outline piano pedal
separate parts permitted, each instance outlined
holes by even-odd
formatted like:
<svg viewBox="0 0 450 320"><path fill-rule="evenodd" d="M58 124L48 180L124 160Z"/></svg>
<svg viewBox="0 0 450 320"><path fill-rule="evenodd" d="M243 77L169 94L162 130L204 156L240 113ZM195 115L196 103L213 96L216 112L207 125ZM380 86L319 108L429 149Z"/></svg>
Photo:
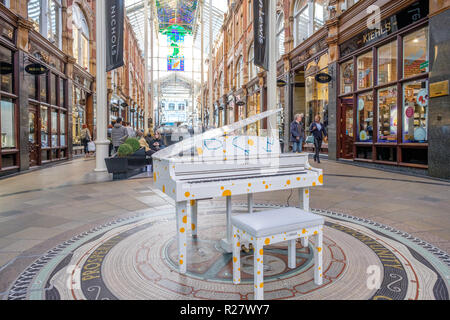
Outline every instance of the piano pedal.
<svg viewBox="0 0 450 320"><path fill-rule="evenodd" d="M241 251L242 249L245 253L249 253L250 250L244 245L241 245Z"/></svg>

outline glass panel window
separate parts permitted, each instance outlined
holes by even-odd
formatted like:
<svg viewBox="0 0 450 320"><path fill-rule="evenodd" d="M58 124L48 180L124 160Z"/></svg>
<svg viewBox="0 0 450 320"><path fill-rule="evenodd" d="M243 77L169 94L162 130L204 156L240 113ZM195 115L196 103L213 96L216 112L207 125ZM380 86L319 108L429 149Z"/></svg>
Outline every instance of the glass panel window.
<svg viewBox="0 0 450 320"><path fill-rule="evenodd" d="M66 115L65 113L61 113L60 116L60 146L66 146Z"/></svg>
<svg viewBox="0 0 450 320"><path fill-rule="evenodd" d="M354 67L353 60L352 60L345 63L341 64L340 70L341 76L341 81L340 85L341 89L341 94L345 94L349 93L353 91L354 77Z"/></svg>
<svg viewBox="0 0 450 320"><path fill-rule="evenodd" d="M41 75L40 77L39 75L40 87L40 101L45 102L47 102L47 76L45 75Z"/></svg>
<svg viewBox="0 0 450 320"><path fill-rule="evenodd" d="M79 49L79 32L76 26L74 25L72 26L73 30L73 57L75 57L77 64L80 64Z"/></svg>
<svg viewBox="0 0 450 320"><path fill-rule="evenodd" d="M2 71L0 77L0 89L3 91L7 92L12 93L13 89L13 56L12 51L2 46L0 46L0 62Z"/></svg>
<svg viewBox="0 0 450 320"><path fill-rule="evenodd" d="M358 89L362 89L369 88L372 86L373 82L373 56L372 52L368 52L368 53L362 55L357 58L358 85Z"/></svg>
<svg viewBox="0 0 450 320"><path fill-rule="evenodd" d="M397 80L397 44L395 41L383 46L378 49L378 84L380 85L392 82Z"/></svg>
<svg viewBox="0 0 450 320"><path fill-rule="evenodd" d="M58 114L56 110L52 110L51 113L51 129L52 137L51 135L52 143L52 147L57 147L58 145L58 138L57 140L58 134Z"/></svg>
<svg viewBox="0 0 450 320"><path fill-rule="evenodd" d="M373 96L372 92L369 93L363 94L358 96L357 127L358 133L357 139L361 142L373 142Z"/></svg>
<svg viewBox="0 0 450 320"><path fill-rule="evenodd" d="M12 100L7 98L2 98L1 103L1 108L0 112L1 120L1 148L16 148L16 141L15 118L15 106Z"/></svg>
<svg viewBox="0 0 450 320"><path fill-rule="evenodd" d="M428 139L427 133L428 119L428 80L421 80L404 84L403 89L403 143L426 143Z"/></svg>
<svg viewBox="0 0 450 320"><path fill-rule="evenodd" d="M41 128L40 126L41 134L41 147L44 148L48 148L49 146L49 128L48 123L49 125L48 118L48 108L44 106L40 106L40 110Z"/></svg>
<svg viewBox="0 0 450 320"><path fill-rule="evenodd" d="M276 36L277 48L277 59L278 61L285 52L284 43L285 39L284 24L284 17L283 13L280 13L277 18L277 32Z"/></svg>
<svg viewBox="0 0 450 320"><path fill-rule="evenodd" d="M325 23L327 19L327 12L328 14L327 8L329 0L315 0L314 3L314 32L315 32L321 28Z"/></svg>
<svg viewBox="0 0 450 320"><path fill-rule="evenodd" d="M33 23L33 27L35 31L39 32L41 8L40 0L29 0L28 3L28 19L32 21Z"/></svg>
<svg viewBox="0 0 450 320"><path fill-rule="evenodd" d="M29 77L28 88L28 97L31 99L36 100L37 92L37 77L35 76L31 76Z"/></svg>
<svg viewBox="0 0 450 320"><path fill-rule="evenodd" d="M326 129L328 122L328 83L324 84L320 83L315 80L314 76L306 77L306 104L305 125L308 130L316 115L320 115L321 119ZM329 69L324 69L323 72L327 73Z"/></svg>
<svg viewBox="0 0 450 320"><path fill-rule="evenodd" d="M428 26L404 37L403 42L403 70L404 78L408 78L419 74L429 72L428 42Z"/></svg>
<svg viewBox="0 0 450 320"><path fill-rule="evenodd" d="M52 105L56 105L56 101L57 101L56 97L56 93L57 83L56 84L57 79L55 75L52 72L50 75L50 102Z"/></svg>
<svg viewBox="0 0 450 320"><path fill-rule="evenodd" d="M60 99L59 106L62 107L66 107L64 103L65 102L64 91L64 79L61 79L60 77L59 84L59 101Z"/></svg>
<svg viewBox="0 0 450 320"><path fill-rule="evenodd" d="M378 142L388 142L393 143L397 142L398 109L397 108L397 87L393 86L378 91Z"/></svg>
<svg viewBox="0 0 450 320"><path fill-rule="evenodd" d="M295 46L301 43L309 37L310 31L309 32L310 24L310 12L309 5L307 0L297 0L295 7L294 15L295 37Z"/></svg>

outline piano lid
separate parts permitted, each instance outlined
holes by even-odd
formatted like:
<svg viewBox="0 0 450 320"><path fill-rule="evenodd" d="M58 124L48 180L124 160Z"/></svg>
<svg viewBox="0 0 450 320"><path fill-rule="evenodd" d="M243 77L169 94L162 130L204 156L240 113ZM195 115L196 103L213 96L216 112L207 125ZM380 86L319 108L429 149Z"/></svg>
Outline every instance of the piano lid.
<svg viewBox="0 0 450 320"><path fill-rule="evenodd" d="M190 150L195 147L195 143L202 140L209 139L217 138L235 131L247 126L253 123L275 114L283 110L281 109L276 109L267 111L250 117L245 119L223 127L207 131L199 135L194 136L163 149L159 151L152 155L152 157L160 160L170 158L176 156L181 153Z"/></svg>

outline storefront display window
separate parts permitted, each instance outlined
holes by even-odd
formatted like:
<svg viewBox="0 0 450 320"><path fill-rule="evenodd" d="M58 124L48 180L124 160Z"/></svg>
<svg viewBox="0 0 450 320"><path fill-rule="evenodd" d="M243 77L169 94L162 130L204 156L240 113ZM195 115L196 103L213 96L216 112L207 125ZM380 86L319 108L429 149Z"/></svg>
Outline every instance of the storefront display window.
<svg viewBox="0 0 450 320"><path fill-rule="evenodd" d="M386 84L397 80L397 41L392 42L383 46L378 49L378 85Z"/></svg>
<svg viewBox="0 0 450 320"><path fill-rule="evenodd" d="M66 146L66 115L65 113L61 113L60 116L60 146Z"/></svg>
<svg viewBox="0 0 450 320"><path fill-rule="evenodd" d="M48 148L49 146L49 135L48 116L48 108L44 106L41 106L40 110L41 126L40 131L41 129L41 148Z"/></svg>
<svg viewBox="0 0 450 320"><path fill-rule="evenodd" d="M2 46L0 46L0 63L11 68L11 72L3 74L3 71L0 77L0 82L1 80L0 87L1 91L12 93L13 89L13 71L12 73L13 65L13 56L12 51Z"/></svg>
<svg viewBox="0 0 450 320"><path fill-rule="evenodd" d="M398 109L397 108L397 87L393 86L388 88L382 89L378 91L378 142L393 143L397 142Z"/></svg>
<svg viewBox="0 0 450 320"><path fill-rule="evenodd" d="M369 88L372 86L373 82L373 55L371 51L367 53L362 55L357 58L357 66L358 80L357 78L358 89L364 89Z"/></svg>
<svg viewBox="0 0 450 320"><path fill-rule="evenodd" d="M38 76L40 83L40 100L43 102L47 102L47 77L44 75L40 76Z"/></svg>
<svg viewBox="0 0 450 320"><path fill-rule="evenodd" d="M358 131L357 140L360 142L373 142L373 95L371 91L370 93L362 94L358 96L357 113L357 127Z"/></svg>
<svg viewBox="0 0 450 320"><path fill-rule="evenodd" d="M422 80L406 83L403 86L403 143L426 143L428 139L427 129L428 125L428 80Z"/></svg>
<svg viewBox="0 0 450 320"><path fill-rule="evenodd" d="M14 148L16 147L15 118L15 106L12 100L13 99L3 98L1 100L1 125L0 123L1 131L1 146L3 149L8 148Z"/></svg>
<svg viewBox="0 0 450 320"><path fill-rule="evenodd" d="M428 26L410 34L406 35L403 40L403 78L409 78L416 75L429 72L428 41Z"/></svg>
<svg viewBox="0 0 450 320"><path fill-rule="evenodd" d="M346 94L352 92L353 92L354 76L354 67L353 60L351 60L342 64L341 63L340 69L341 83L340 81L341 94Z"/></svg>
<svg viewBox="0 0 450 320"><path fill-rule="evenodd" d="M53 148L58 146L58 141L57 136L58 138L58 114L56 110L52 110L51 115L51 134L52 132L51 140L52 146Z"/></svg>
<svg viewBox="0 0 450 320"><path fill-rule="evenodd" d="M314 76L310 76L306 78L306 105L305 124L307 129L314 120L315 115L320 115L322 121L326 129L328 125L328 83L320 83L315 80ZM328 73L328 68L321 70L321 72Z"/></svg>
<svg viewBox="0 0 450 320"><path fill-rule="evenodd" d="M57 79L53 73L50 73L50 87L51 85L50 94L50 102L52 105L56 105L57 104L57 100L56 99L57 93L56 91L57 85L56 81Z"/></svg>

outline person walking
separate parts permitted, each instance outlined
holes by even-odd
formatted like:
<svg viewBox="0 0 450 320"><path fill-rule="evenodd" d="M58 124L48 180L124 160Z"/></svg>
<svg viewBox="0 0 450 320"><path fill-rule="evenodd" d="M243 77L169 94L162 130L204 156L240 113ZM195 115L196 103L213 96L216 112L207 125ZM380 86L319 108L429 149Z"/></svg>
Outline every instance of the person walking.
<svg viewBox="0 0 450 320"><path fill-rule="evenodd" d="M128 132L126 128L127 127L122 126L122 119L118 117L114 126L111 131L111 137L114 150L115 154L117 151L120 145L125 142L125 141L128 137Z"/></svg>
<svg viewBox="0 0 450 320"><path fill-rule="evenodd" d="M83 124L81 132L81 138L82 144L84 147L85 158L87 158L87 157L89 153L88 147L88 143L91 142L92 138L88 127L86 124Z"/></svg>
<svg viewBox="0 0 450 320"><path fill-rule="evenodd" d="M136 132L131 126L130 122L126 122L125 125L126 125L126 129L128 133L128 137L134 138L135 136L136 138Z"/></svg>
<svg viewBox="0 0 450 320"><path fill-rule="evenodd" d="M320 163L320 151L322 146L323 138L328 136L324 125L324 124L320 122L321 118L318 114L315 117L315 121L311 124L310 129L311 134L314 136L314 142L315 150L314 161Z"/></svg>
<svg viewBox="0 0 450 320"><path fill-rule="evenodd" d="M292 142L293 146L293 153L301 153L302 151L302 146L305 135L303 121L303 114L299 114L295 115L294 120L291 124L290 127L290 142Z"/></svg>

